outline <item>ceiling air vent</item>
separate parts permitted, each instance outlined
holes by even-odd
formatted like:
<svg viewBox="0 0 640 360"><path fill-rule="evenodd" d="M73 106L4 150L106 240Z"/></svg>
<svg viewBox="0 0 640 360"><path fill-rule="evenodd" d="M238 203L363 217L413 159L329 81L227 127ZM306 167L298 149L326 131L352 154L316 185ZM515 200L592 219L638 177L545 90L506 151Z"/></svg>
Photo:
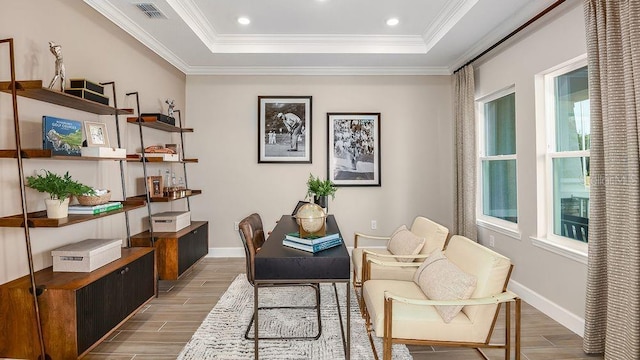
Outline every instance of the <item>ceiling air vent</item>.
<svg viewBox="0 0 640 360"><path fill-rule="evenodd" d="M135 3L136 7L144 13L147 17L155 19L167 19L167 16L163 13L152 3Z"/></svg>

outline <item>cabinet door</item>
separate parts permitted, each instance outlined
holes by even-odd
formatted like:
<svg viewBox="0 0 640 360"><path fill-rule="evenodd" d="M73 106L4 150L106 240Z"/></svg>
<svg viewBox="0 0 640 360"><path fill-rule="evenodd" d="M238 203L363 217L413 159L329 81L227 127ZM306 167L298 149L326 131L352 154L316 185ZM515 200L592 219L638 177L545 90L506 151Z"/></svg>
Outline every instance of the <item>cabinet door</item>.
<svg viewBox="0 0 640 360"><path fill-rule="evenodd" d="M208 224L205 224L183 236L178 239L178 274L181 274L188 269L200 259L208 253Z"/></svg>
<svg viewBox="0 0 640 360"><path fill-rule="evenodd" d="M124 267L106 276L101 278L82 288L76 290L76 299L78 354L82 353L116 326L124 317L122 296L122 284Z"/></svg>
<svg viewBox="0 0 640 360"><path fill-rule="evenodd" d="M154 252L150 252L144 256L127 266L125 270L123 285L123 309L125 318L148 300L155 295L154 259Z"/></svg>
<svg viewBox="0 0 640 360"><path fill-rule="evenodd" d="M76 291L77 318L78 355L82 353L116 326L130 314L145 302L154 296L154 252L150 252L130 263Z"/></svg>

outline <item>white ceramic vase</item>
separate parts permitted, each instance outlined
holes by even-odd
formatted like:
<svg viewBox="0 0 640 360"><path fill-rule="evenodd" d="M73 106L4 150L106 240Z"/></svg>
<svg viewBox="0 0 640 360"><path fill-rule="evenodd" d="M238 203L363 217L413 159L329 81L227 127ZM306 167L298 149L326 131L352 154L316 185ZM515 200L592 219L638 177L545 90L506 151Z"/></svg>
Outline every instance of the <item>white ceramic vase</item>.
<svg viewBox="0 0 640 360"><path fill-rule="evenodd" d="M68 216L69 197L62 201L58 199L45 199L46 208L47 210L47 217L56 219L60 218L64 218Z"/></svg>

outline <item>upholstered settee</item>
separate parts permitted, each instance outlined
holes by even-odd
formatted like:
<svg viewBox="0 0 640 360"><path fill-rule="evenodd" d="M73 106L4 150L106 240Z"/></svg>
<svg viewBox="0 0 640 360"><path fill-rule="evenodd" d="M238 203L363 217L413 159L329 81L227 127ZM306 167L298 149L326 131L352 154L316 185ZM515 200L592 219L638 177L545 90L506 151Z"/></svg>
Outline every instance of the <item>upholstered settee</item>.
<svg viewBox="0 0 640 360"><path fill-rule="evenodd" d="M520 359L520 299L513 293L506 290L513 266L509 259L463 236L455 235L448 242L445 251L435 251L422 263L412 263L414 271L411 279L376 279L375 272L364 270L362 292L365 317L370 334L383 338L383 359L391 359L391 343L403 343L447 346L463 346L476 348L484 356L479 347L504 349L506 360L511 354L511 304L516 303L515 320L515 347L516 359ZM504 344L494 344L490 342L502 302L506 304L506 331ZM386 267L398 267L398 263L372 258L367 261L380 267L379 274ZM375 269L371 265L368 270Z"/></svg>
<svg viewBox="0 0 640 360"><path fill-rule="evenodd" d="M357 290L361 287L363 270L364 266L370 265L370 271L373 276L379 279L387 279L410 280L415 272L415 266L381 267L374 263L368 263L366 259L374 258L386 262L396 262L403 265L409 262L421 262L435 250L443 249L449 233L448 228L424 217L418 216L414 220L410 229L405 226L400 226L391 236L377 236L356 232L354 236L354 247L352 254L353 286ZM373 240L386 242L387 247L362 247L361 239ZM405 252L409 254L399 254Z"/></svg>

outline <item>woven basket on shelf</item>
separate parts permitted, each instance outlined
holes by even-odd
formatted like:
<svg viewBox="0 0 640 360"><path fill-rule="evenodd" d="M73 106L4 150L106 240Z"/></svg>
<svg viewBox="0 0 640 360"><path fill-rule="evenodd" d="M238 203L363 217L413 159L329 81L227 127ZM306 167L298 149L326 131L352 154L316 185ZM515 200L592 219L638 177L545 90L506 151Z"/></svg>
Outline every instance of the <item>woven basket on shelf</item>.
<svg viewBox="0 0 640 360"><path fill-rule="evenodd" d="M105 194L98 196L84 196L86 195L76 196L76 197L80 205L89 206L91 206L103 204L109 202L109 201L111 197L111 193L109 189Z"/></svg>

